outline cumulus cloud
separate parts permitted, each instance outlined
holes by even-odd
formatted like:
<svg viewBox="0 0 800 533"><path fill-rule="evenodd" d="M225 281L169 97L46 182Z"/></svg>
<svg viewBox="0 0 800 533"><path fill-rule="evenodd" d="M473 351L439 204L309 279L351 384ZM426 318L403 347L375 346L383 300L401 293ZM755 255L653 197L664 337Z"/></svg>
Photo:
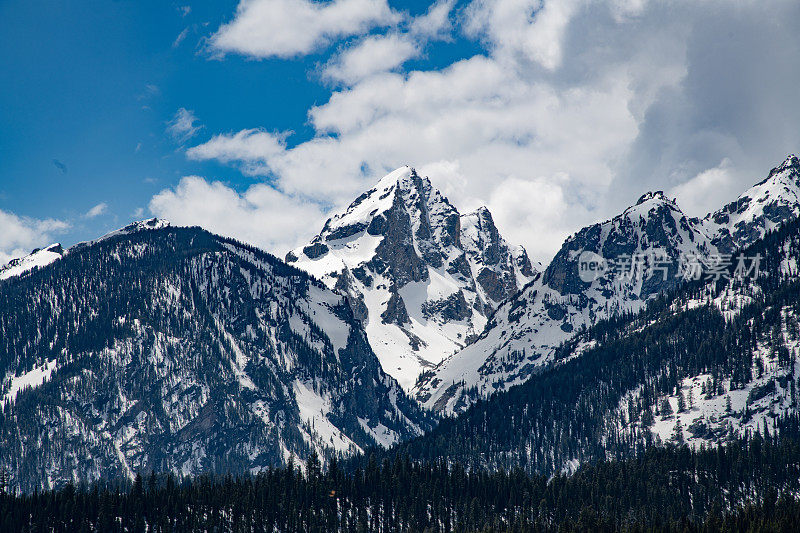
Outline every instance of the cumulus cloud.
<svg viewBox="0 0 800 533"><path fill-rule="evenodd" d="M690 213L699 215L724 203L764 176L769 169L800 146L800 109L796 104L796 88L800 83L800 35L792 23L800 17L800 4L777 0L766 10L758 3L621 0L605 1L473 0L461 17L466 37L483 40L487 51L436 70L403 72L397 45L380 61L356 61L358 46L376 46L380 40L407 39L414 21L387 34L368 36L347 47L328 66L348 82L325 102L308 110L314 137L295 140L291 134L249 130L221 135L188 151L193 159L213 159L239 166L253 176L266 175L282 192L322 204L345 205L387 171L407 163L424 171L464 211L488 203L507 238L525 245L536 259L548 261L564 236L586 224L616 214L649 189L663 189L675 194ZM449 21L451 7L442 5L439 21Z"/></svg>
<svg viewBox="0 0 800 533"><path fill-rule="evenodd" d="M420 51L416 43L406 35L391 34L379 36L369 36L341 53L325 67L323 74L326 78L351 84L377 73L393 70L412 58L417 56Z"/></svg>
<svg viewBox="0 0 800 533"><path fill-rule="evenodd" d="M554 69L560 65L562 58L562 47L568 25L577 9L583 4L585 0L563 0L555 1L533 0L475 0L468 7L465 28L470 36L483 38L489 45L495 54L514 54L519 53L549 69Z"/></svg>
<svg viewBox="0 0 800 533"><path fill-rule="evenodd" d="M239 162L244 164L243 170L247 174L253 175L264 174L268 172L266 165L268 161L284 152L285 148L283 139L285 135L271 133L258 129L241 130L234 134L224 134L216 135L205 143L188 149L186 154L189 159L198 160L208 160L213 159L223 163Z"/></svg>
<svg viewBox="0 0 800 533"><path fill-rule="evenodd" d="M167 131L172 138L177 142L184 143L194 137L204 126L197 124L198 120L193 111L181 107L167 124Z"/></svg>
<svg viewBox="0 0 800 533"><path fill-rule="evenodd" d="M307 54L328 43L333 39L362 34L375 27L393 25L400 19L400 15L393 11L385 0L331 0L327 2L315 2L308 0L241 0L232 21L222 26L210 39L211 49L220 54L232 52L259 58L278 57L286 58Z"/></svg>
<svg viewBox="0 0 800 533"><path fill-rule="evenodd" d="M708 213L717 209L729 201L735 198L742 192L737 185L732 173L732 165L731 160L726 158L717 166L706 170L698 174L689 180L674 187L668 191L670 195L676 198L681 209L690 216L703 217Z"/></svg>
<svg viewBox="0 0 800 533"><path fill-rule="evenodd" d="M426 13L410 20L405 30L378 35L368 36L343 49L326 64L322 74L324 78L350 85L376 74L396 70L409 60L420 56L427 41L447 39L451 28L450 17L454 2L450 0L442 0L431 5Z"/></svg>
<svg viewBox="0 0 800 533"><path fill-rule="evenodd" d="M456 0L439 0L431 5L426 14L414 18L409 25L409 33L413 36L420 39L445 39L449 37L451 28L451 14Z"/></svg>
<svg viewBox="0 0 800 533"><path fill-rule="evenodd" d="M642 114L637 138L630 148L628 157L620 163L614 187L623 190L634 187L673 188L702 176L694 185L708 181L711 176L702 174L719 166L721 161L727 160L722 169L711 172L718 177L725 171L735 195L765 176L767 171L800 147L800 109L791 103L800 79L800 64L796 60L800 51L800 37L793 22L800 16L800 3L775 1L766 10L763 4L752 2L730 5L719 2L684 6L683 18L691 22L676 32L684 36L682 58L684 73L680 84L655 93ZM636 19L655 28L657 18L673 26L681 19L667 10L660 10L655 4L646 6ZM715 195L723 196L725 192L717 191Z"/></svg>
<svg viewBox="0 0 800 533"><path fill-rule="evenodd" d="M52 244L55 235L65 232L70 227L67 222L56 219L37 219L29 217L19 216L11 212L0 210L0 254L0 265L4 265L12 259L27 255L33 248L40 248Z"/></svg>
<svg viewBox="0 0 800 533"><path fill-rule="evenodd" d="M89 219L94 218L103 214L107 212L108 206L106 203L99 203L87 211L84 215L84 217Z"/></svg>
<svg viewBox="0 0 800 533"><path fill-rule="evenodd" d="M199 225L213 232L238 239L260 247L282 256L290 249L300 244L308 228L319 226L325 219L317 206L300 198L288 195L266 184L253 184L243 194L218 181L209 182L199 176L188 176L183 178L176 187L163 190L152 198L148 207L155 216L166 219L177 225Z"/></svg>
<svg viewBox="0 0 800 533"><path fill-rule="evenodd" d="M506 233L518 237L523 236L510 230L516 227L521 227L525 233L535 235L537 239L529 244L529 251L535 258L546 256L554 250L558 249L573 228L565 223L565 213L580 220L587 220L587 213L581 204L572 204L566 199L563 185L555 181L541 178L531 180L511 177L498 184L489 197L488 206L499 226L507 229Z"/></svg>

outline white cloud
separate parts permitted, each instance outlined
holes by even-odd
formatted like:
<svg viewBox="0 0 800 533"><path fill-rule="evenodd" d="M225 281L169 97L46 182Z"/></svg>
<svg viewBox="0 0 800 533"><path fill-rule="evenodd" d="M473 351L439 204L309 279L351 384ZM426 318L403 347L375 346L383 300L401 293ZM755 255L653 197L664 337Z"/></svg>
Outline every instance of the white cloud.
<svg viewBox="0 0 800 533"><path fill-rule="evenodd" d="M388 72L397 61L376 61L380 66L349 69L351 85L333 92L329 100L308 110L314 137L295 140L291 134L250 130L220 135L188 152L194 159L215 159L239 166L252 176L267 175L282 192L324 205L345 205L387 171L408 163L423 171L464 211L488 203L501 230L511 240L525 245L536 259L548 261L564 235L588 223L614 215L649 189L671 190L692 215L717 207L765 175L766 170L800 146L800 109L795 104L800 64L794 61L800 38L789 22L800 16L800 4L778 1L768 11L752 1L731 6L716 0L700 3L677 0L668 4L641 0L584 1L474 0L463 17L469 36L483 38L489 51L431 71ZM414 21L381 37L366 37L362 43L396 35L407 39ZM349 48L331 64L343 69ZM308 238L320 228L305 228ZM770 39L762 37L769 26Z"/></svg>
<svg viewBox="0 0 800 533"><path fill-rule="evenodd" d="M352 84L376 73L394 70L410 59L417 56L420 52L418 47L407 35L390 34L379 36L369 36L341 53L324 68L323 77Z"/></svg>
<svg viewBox="0 0 800 533"><path fill-rule="evenodd" d="M187 36L189 32L190 28L186 27L180 32L173 42L172 45L173 48L177 48L181 43Z"/></svg>
<svg viewBox="0 0 800 533"><path fill-rule="evenodd" d="M94 218L103 214L107 212L108 206L106 203L99 203L87 211L84 215L85 218Z"/></svg>
<svg viewBox="0 0 800 533"><path fill-rule="evenodd" d="M243 194L218 181L209 182L199 176L187 176L182 179L174 189L164 189L150 200L149 209L154 215L168 220L175 225L198 225L215 233L235 238L263 248L281 256L301 243L309 228L320 226L324 219L322 213L316 205L300 198L285 194L265 184L253 184Z"/></svg>
<svg viewBox="0 0 800 533"><path fill-rule="evenodd" d="M405 31L368 36L343 49L326 64L322 74L323 78L351 85L372 75L396 70L409 60L419 57L428 41L445 39L450 36L451 24L450 16L455 0L441 0L430 6L426 13L410 20Z"/></svg>
<svg viewBox="0 0 800 533"><path fill-rule="evenodd" d="M27 255L32 249L46 246L53 243L53 236L69 229L70 225L65 221L54 219L38 219L21 216L6 211L0 210L0 254L0 265L4 265L12 259Z"/></svg>
<svg viewBox="0 0 800 533"><path fill-rule="evenodd" d="M466 31L473 36L482 36L490 45L496 54L506 54L511 55L519 53L549 69L554 69L560 65L562 58L562 48L567 26L578 8L585 3L585 0L561 0L555 1L533 0L475 0L469 6L465 23Z"/></svg>
<svg viewBox="0 0 800 533"><path fill-rule="evenodd" d="M470 208L486 202L498 185L509 178L535 180L538 190L544 190L541 181L558 179L568 188L580 187L592 199L613 179L611 166L623 148L637 136L636 124L628 109L628 79L617 74L590 89L557 90L545 84L530 83L490 58L477 56L440 71L387 74L366 79L349 90L336 93L327 104L311 109L310 118L320 136L284 150L246 151L248 158L241 158L248 168L266 168L277 178L282 190L314 199L320 203L345 204L389 170L407 163L427 170L436 185L441 186L459 207ZM525 230L525 220L497 214L501 231L530 249L538 259L548 259L556 244L541 245L541 235ZM235 150L218 151L214 148L248 137L241 132L192 149L192 157L232 160ZM580 221L589 221L586 208L563 214L558 228L570 228ZM577 200L565 192L566 201L577 205ZM603 124L603 135L597 135L596 124ZM537 205L541 200L531 199L531 205ZM555 233L561 235L567 229L557 229ZM447 169L440 175L436 169Z"/></svg>
<svg viewBox="0 0 800 533"><path fill-rule="evenodd" d="M426 14L415 18L410 22L409 33L417 38L438 39L448 38L451 27L451 13L454 6L455 0L441 0L432 4L429 8Z"/></svg>
<svg viewBox="0 0 800 533"><path fill-rule="evenodd" d="M167 131L174 140L180 143L185 143L196 135L204 126L197 124L198 120L193 111L181 107L175 114L172 120L167 123Z"/></svg>
<svg viewBox="0 0 800 533"><path fill-rule="evenodd" d="M241 0L232 21L220 27L210 40L211 48L218 53L234 52L259 58L276 57L292 57L310 53L333 39L362 34L375 27L394 25L401 17L391 9L385 0L331 0L327 2L314 2L307 0Z"/></svg>
<svg viewBox="0 0 800 533"><path fill-rule="evenodd" d="M258 129L248 129L229 135L224 134L216 135L206 143L187 149L187 158L195 160L205 160L214 159L224 163L229 163L235 161L241 161L251 165L265 162L285 151L283 135L274 134ZM248 173L257 175L259 168L255 167Z"/></svg>
<svg viewBox="0 0 800 533"><path fill-rule="evenodd" d="M669 190L670 195L676 198L681 209L689 215L701 217L710 212L720 208L724 204L738 196L742 192L732 174L733 166L731 160L726 158L717 166L702 172L691 179Z"/></svg>
<svg viewBox="0 0 800 533"><path fill-rule="evenodd" d="M587 220L588 214L580 204L571 204L566 198L560 183L556 180L540 179L528 180L512 177L498 184L491 194L488 204L498 226L504 228L506 238L513 242L526 242L529 254L536 258L547 257L555 250L559 248L565 239L574 229L570 219ZM531 234L537 238L531 239Z"/></svg>

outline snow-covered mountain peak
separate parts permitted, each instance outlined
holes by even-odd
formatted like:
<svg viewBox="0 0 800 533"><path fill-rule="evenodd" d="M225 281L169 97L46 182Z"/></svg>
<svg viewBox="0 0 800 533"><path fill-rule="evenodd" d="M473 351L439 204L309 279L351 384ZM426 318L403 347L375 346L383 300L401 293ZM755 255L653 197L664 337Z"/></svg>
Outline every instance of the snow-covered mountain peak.
<svg viewBox="0 0 800 533"><path fill-rule="evenodd" d="M630 206L620 215L628 218L634 221L644 218L651 218L655 216L662 216L671 213L676 214L677 218L681 218L684 214L677 204L676 200L666 196L663 191L651 191L642 195L635 204Z"/></svg>
<svg viewBox="0 0 800 533"><path fill-rule="evenodd" d="M350 454L374 445L387 446L426 430L428 418L383 370L344 297L266 252L195 228L170 228L156 222L128 228L125 233L68 251L49 275L21 277L16 283L0 283L0 391L0 403L8 402L0 424L0 469L13 473L16 483L44 487L105 477L132 476L135 471L159 470L187 474L225 470L250 473L316 452L324 457ZM40 328L41 335L30 335L29 328Z"/></svg>
<svg viewBox="0 0 800 533"><path fill-rule="evenodd" d="M509 267L517 276L517 284L520 288L533 278L542 267L540 263L532 264L523 246L508 244L501 236L487 207L482 206L474 211L460 216L461 232L461 237L460 241L462 248L473 263L483 265L496 265L510 258L512 263ZM499 303L509 295L507 290L503 289L492 291L490 286L484 283L482 286L487 298L495 303Z"/></svg>
<svg viewBox="0 0 800 533"><path fill-rule="evenodd" d="M400 167L383 178L373 187L356 198L346 209L331 216L326 222L320 234L326 240L335 240L346 238L367 224L378 215L392 208L397 191L401 189L408 191L413 187L415 181L411 178L416 174L410 167Z"/></svg>
<svg viewBox="0 0 800 533"><path fill-rule="evenodd" d="M771 170L769 177L763 181L767 181L775 175L787 172L793 172L795 175L800 172L800 159L797 155L793 154L789 154L783 162L777 167Z"/></svg>
<svg viewBox="0 0 800 533"><path fill-rule="evenodd" d="M664 202L675 203L665 195L663 191L659 190L657 191L650 191L644 194L640 197L636 203L636 205L640 205L644 203L653 201L660 202Z"/></svg>
<svg viewBox="0 0 800 533"><path fill-rule="evenodd" d="M637 203L612 219L586 227L567 239L543 274L543 283L563 294L582 294L591 289L603 294L622 291L635 299L643 298L673 286L678 282L677 274L681 259L685 254L704 255L711 249L710 240L697 220L687 217L672 199L667 198L661 191L644 194ZM591 252L611 262L634 261L634 257L657 256L668 261L666 279L652 280L645 277L643 271L622 281L603 277L591 283L581 279L577 261L583 252ZM617 283L613 289L608 283Z"/></svg>
<svg viewBox="0 0 800 533"><path fill-rule="evenodd" d="M142 231L162 229L170 226L170 222L166 220L154 217L154 218L136 221L121 228L105 235L97 240L101 240L120 235L128 235Z"/></svg>
<svg viewBox="0 0 800 533"><path fill-rule="evenodd" d="M6 279L24 274L35 268L40 268L45 266L60 258L65 253L60 243L55 243L45 248L33 250L30 254L21 258L13 259L5 265L0 267L0 280Z"/></svg>
<svg viewBox="0 0 800 533"><path fill-rule="evenodd" d="M6 279L24 274L36 268L41 268L50 264L72 251L87 247L111 238L123 235L128 235L143 231L162 229L170 226L169 222L163 219L153 218L134 222L94 240L78 243L65 250L58 242L45 248L33 250L28 256L12 260L4 266L0 266L0 280Z"/></svg>
<svg viewBox="0 0 800 533"><path fill-rule="evenodd" d="M84 247L91 246L109 239L125 235L131 235L143 231L149 231L163 229L171 226L170 222L166 220L154 217L154 218L147 219L133 222L123 227L108 233L96 239L78 243L67 250L67 253L84 248Z"/></svg>
<svg viewBox="0 0 800 533"><path fill-rule="evenodd" d="M121 231L127 233L131 233L144 230L161 229L170 226L170 222L164 219L153 217L153 218L137 221L125 226Z"/></svg>
<svg viewBox="0 0 800 533"><path fill-rule="evenodd" d="M500 302L515 292L532 278L535 272L523 248L509 245L500 235L488 210L484 208L464 216L423 176L410 167L401 167L379 180L377 184L354 200L347 208L331 216L321 231L310 243L287 254L286 261L305 270L346 295L355 313L365 324L370 340L386 371L409 389L421 371L434 365L463 346L483 328L486 318Z"/></svg>
<svg viewBox="0 0 800 533"><path fill-rule="evenodd" d="M748 245L763 237L766 232L775 228L787 220L800 217L800 161L796 155L790 155L778 166L772 169L767 177L746 191L735 200L717 211L709 214L703 219L702 224L716 246L723 252L732 252L735 248Z"/></svg>

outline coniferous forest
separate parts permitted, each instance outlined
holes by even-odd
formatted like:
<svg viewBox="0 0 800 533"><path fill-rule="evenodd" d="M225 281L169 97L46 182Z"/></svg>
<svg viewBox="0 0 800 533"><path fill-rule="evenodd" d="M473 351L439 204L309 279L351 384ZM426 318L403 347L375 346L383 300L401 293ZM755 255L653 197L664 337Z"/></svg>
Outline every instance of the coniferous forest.
<svg viewBox="0 0 800 533"><path fill-rule="evenodd" d="M713 449L694 451L687 447L651 447L635 459L595 463L581 467L575 474L547 477L525 474L521 469L469 472L457 464L415 462L402 455L378 463L372 455L365 469L344 470L334 461L324 472L314 455L303 465L270 469L253 476L203 476L178 480L175 476L137 475L133 482L84 486L68 485L59 490L21 495L0 494L0 531L221 531L240 532L263 531L374 531L378 532L423 531L440 532L491 531L795 531L800 515L800 432L799 419L783 420L783 438L756 435Z"/></svg>

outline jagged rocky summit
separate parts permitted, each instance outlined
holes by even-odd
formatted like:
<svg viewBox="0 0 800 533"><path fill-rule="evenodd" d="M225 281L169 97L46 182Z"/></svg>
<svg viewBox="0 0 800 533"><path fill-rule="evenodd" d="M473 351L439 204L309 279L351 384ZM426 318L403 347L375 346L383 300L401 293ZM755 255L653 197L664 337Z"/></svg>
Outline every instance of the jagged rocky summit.
<svg viewBox="0 0 800 533"><path fill-rule="evenodd" d="M538 274L522 247L509 244L500 236L489 211L484 207L464 216L425 178L409 167L402 167L384 177L376 186L362 194L345 209L333 215L310 243L287 254L287 262L309 272L330 287L346 295L355 314L364 324L369 340L385 371L397 379L405 389L411 389L420 374L471 342L482 330L488 317L500 303L515 293Z"/></svg>

